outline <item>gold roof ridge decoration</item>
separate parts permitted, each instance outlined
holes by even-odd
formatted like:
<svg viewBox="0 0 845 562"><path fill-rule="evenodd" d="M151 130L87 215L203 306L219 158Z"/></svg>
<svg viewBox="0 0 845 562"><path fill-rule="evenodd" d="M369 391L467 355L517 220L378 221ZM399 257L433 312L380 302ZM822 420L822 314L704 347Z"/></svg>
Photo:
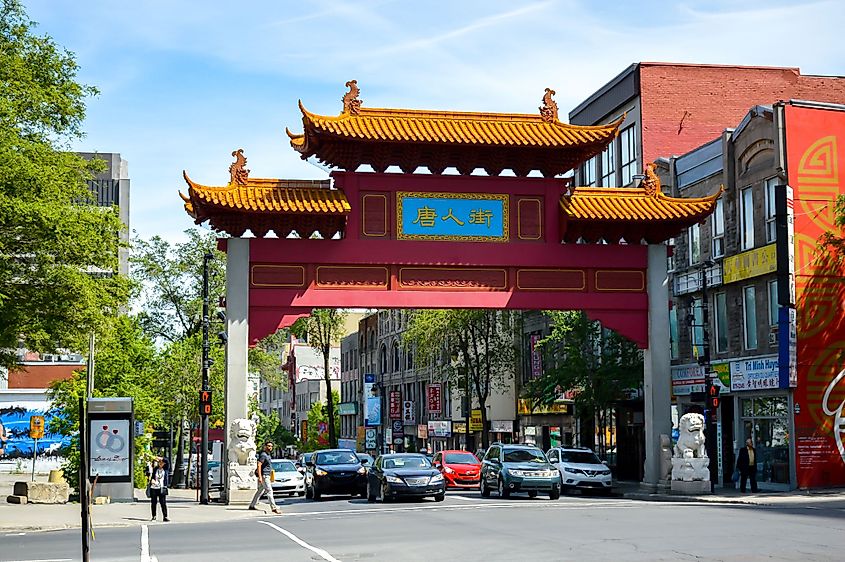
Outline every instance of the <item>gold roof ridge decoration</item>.
<svg viewBox="0 0 845 562"><path fill-rule="evenodd" d="M654 171L655 165L649 162L645 167L645 177L637 187L622 188L606 187L575 187L570 194L561 197L560 202L566 227L564 241L575 242L581 237L590 242L602 237L609 242L615 242L623 238L630 243L635 243L642 239L652 242L663 241L679 233L682 229L702 220L712 213L717 200L725 190L723 186L712 195L695 198L677 198L662 193L659 177Z"/></svg>
<svg viewBox="0 0 845 562"><path fill-rule="evenodd" d="M618 134L619 127L625 116L610 124L594 126L579 126L561 122L558 118L553 89L546 88L539 113L528 114L363 107L358 98L360 91L354 79L346 83L350 90L343 97L343 110L338 116L321 115L308 110L300 99L298 105L302 115L303 133L296 134L285 128L292 148L300 153L303 160L314 155L327 165L353 171L360 165L367 164L380 173L393 164L409 174L422 165L438 175L447 167L454 166L462 173L469 174L476 168L483 168L491 175L497 175L504 169L511 169L519 176L527 175L532 170L538 170L547 177L563 174L604 149Z"/></svg>

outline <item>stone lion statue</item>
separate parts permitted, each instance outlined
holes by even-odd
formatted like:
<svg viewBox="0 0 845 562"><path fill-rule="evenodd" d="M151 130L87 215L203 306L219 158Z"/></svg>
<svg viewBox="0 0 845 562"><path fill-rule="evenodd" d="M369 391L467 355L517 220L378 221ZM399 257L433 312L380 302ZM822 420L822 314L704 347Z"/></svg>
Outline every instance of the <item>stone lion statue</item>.
<svg viewBox="0 0 845 562"><path fill-rule="evenodd" d="M230 426L228 445L228 459L230 467L247 466L254 466L256 462L255 458L256 450L255 437L256 427L253 421L248 419L235 419Z"/></svg>
<svg viewBox="0 0 845 562"><path fill-rule="evenodd" d="M692 451L692 458L699 458L708 457L705 448L704 423L704 415L696 413L687 413L680 418L679 425L679 437L674 448L674 454L675 458L689 458L685 451Z"/></svg>

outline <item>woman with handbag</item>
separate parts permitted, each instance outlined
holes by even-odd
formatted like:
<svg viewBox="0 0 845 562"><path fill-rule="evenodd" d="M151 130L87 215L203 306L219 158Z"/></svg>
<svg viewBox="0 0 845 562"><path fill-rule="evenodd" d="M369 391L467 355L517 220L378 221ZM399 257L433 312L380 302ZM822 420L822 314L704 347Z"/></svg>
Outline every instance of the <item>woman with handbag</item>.
<svg viewBox="0 0 845 562"><path fill-rule="evenodd" d="M161 505L161 508L164 522L169 522L167 509L166 498L168 493L169 481L169 476L166 462L162 456L157 458L152 468L149 486L150 494L152 516L151 520L156 521L157 502Z"/></svg>

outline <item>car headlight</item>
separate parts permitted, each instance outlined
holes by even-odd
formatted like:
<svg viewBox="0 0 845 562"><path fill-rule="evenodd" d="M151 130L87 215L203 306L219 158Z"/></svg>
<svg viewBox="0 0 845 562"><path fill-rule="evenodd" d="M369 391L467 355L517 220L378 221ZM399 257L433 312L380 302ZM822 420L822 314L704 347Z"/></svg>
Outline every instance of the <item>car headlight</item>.
<svg viewBox="0 0 845 562"><path fill-rule="evenodd" d="M403 483L402 479L396 476L389 475L385 475L385 480L390 483Z"/></svg>
<svg viewBox="0 0 845 562"><path fill-rule="evenodd" d="M576 474L580 472L579 470L572 468L568 467L564 467L565 472Z"/></svg>
<svg viewBox="0 0 845 562"><path fill-rule="evenodd" d="M363 466L359 468L357 472L359 474L366 474L367 471L365 467L364 468Z"/></svg>
<svg viewBox="0 0 845 562"><path fill-rule="evenodd" d="M448 467L444 467L444 470L446 473L453 474L456 472L454 470Z"/></svg>
<svg viewBox="0 0 845 562"><path fill-rule="evenodd" d="M327 472L321 469L317 468L314 472L316 476L324 476L328 474Z"/></svg>
<svg viewBox="0 0 845 562"><path fill-rule="evenodd" d="M433 475L430 479L430 483L437 483L441 482L445 479L444 478L442 474L435 474L437 475Z"/></svg>

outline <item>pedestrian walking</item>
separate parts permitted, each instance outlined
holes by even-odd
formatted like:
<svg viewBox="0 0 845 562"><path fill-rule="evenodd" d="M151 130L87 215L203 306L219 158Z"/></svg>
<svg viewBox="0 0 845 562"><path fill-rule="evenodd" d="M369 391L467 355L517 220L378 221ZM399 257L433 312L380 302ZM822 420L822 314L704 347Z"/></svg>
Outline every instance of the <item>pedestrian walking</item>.
<svg viewBox="0 0 845 562"><path fill-rule="evenodd" d="M737 469L740 474L740 489L741 493L745 493L747 480L750 479L751 483L751 492L756 493L759 491L756 480L757 466L756 451L753 445L752 438L746 439L746 446L739 451L737 463Z"/></svg>
<svg viewBox="0 0 845 562"><path fill-rule="evenodd" d="M164 522L169 522L166 499L168 494L169 480L169 473L166 461L163 457L157 457L152 466L150 472L150 482L149 486L151 505L152 521L157 520L157 503L160 504Z"/></svg>
<svg viewBox="0 0 845 562"><path fill-rule="evenodd" d="M257 490L249 506L249 510L257 510L256 505L262 495L266 493L273 513L280 514L281 510L276 506L271 480L272 467L270 454L274 448L273 442L269 441L264 444L264 450L259 453L256 471L257 481Z"/></svg>

